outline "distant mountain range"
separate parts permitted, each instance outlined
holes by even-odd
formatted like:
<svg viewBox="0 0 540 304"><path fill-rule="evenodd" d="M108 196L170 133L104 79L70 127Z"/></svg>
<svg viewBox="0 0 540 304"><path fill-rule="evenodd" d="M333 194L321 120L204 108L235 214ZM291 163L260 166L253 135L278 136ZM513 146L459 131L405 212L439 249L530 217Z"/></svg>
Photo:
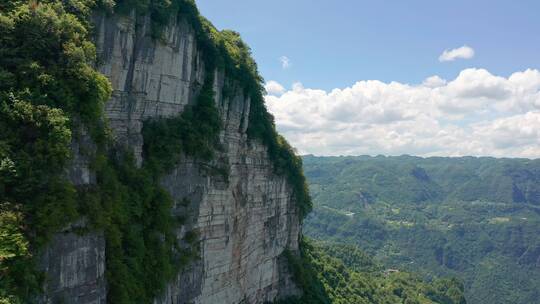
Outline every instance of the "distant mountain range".
<svg viewBox="0 0 540 304"><path fill-rule="evenodd" d="M412 202L473 201L477 200L508 203L522 203L540 206L540 160L516 159L478 158L473 157L451 158L434 157L429 159L409 156L389 157L380 156L376 157L363 156L355 157L324 157L304 156L305 174L309 177L313 195L319 203L345 207L358 208L357 202L384 201L389 203L396 202ZM325 186L324 191L320 191L319 186ZM335 201L335 195L339 195L339 201Z"/></svg>

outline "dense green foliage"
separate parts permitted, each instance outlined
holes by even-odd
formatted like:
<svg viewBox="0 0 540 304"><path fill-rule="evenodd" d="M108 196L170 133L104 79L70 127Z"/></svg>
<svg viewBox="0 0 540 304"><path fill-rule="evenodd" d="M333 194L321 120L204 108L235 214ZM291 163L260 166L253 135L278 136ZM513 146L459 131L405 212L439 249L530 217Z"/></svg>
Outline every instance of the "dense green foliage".
<svg viewBox="0 0 540 304"><path fill-rule="evenodd" d="M24 236L21 224L23 221L22 214L10 206L2 205L0 211L0 260L4 261L19 256L24 256L28 254L28 242Z"/></svg>
<svg viewBox="0 0 540 304"><path fill-rule="evenodd" d="M304 158L305 170L316 206L315 211L306 220L304 232L314 238L356 244L382 261L385 265L412 270L430 278L441 276L454 276L464 280L468 302L473 303L539 303L540 295L540 234L540 210L539 201L540 161L521 159L465 158L432 158L424 159L412 157L337 157L319 158L308 156Z"/></svg>
<svg viewBox="0 0 540 304"><path fill-rule="evenodd" d="M280 302L294 304L307 303L311 304L326 303L338 303L342 304L357 303L374 303L403 304L425 303L464 304L463 286L455 280L438 280L429 284L408 273L397 271L385 271L365 254L353 246L341 246L333 244L315 243L303 240L299 257L289 252L286 253L295 279L305 292L301 299L290 299Z"/></svg>
<svg viewBox="0 0 540 304"><path fill-rule="evenodd" d="M17 284L26 281L10 274L14 273L28 275L32 275L32 269L27 266L32 264L28 241L24 235L23 226L24 219L22 213L14 207L5 203L0 206L0 275L3 280L0 283L0 303L4 304L15 303L19 303L16 297L8 292ZM36 280L33 276L27 281L31 284L35 284Z"/></svg>
<svg viewBox="0 0 540 304"><path fill-rule="evenodd" d="M101 119L102 108L110 93L110 86L106 78L93 69L92 64L95 60L95 46L88 40L89 34L83 19L89 11L84 5L93 1L68 1L66 5L52 1L31 2L17 6L11 11L3 11L0 20L0 89L3 100L7 98L6 94L13 94L18 99L37 105L46 105L52 108L59 108L75 118L94 123ZM77 9L80 16L69 12Z"/></svg>
<svg viewBox="0 0 540 304"><path fill-rule="evenodd" d="M75 8L75 1L65 6L53 1L42 1L45 3L1 1L0 26L0 201L2 208L2 229L4 239L17 240L17 244L26 244L24 251L18 250L0 259L0 295L7 297L16 296L26 299L39 289L42 276L35 271L30 252L34 252L48 240L53 233L78 217L76 200L77 194L75 187L68 182L65 176L65 169L71 154L70 146L76 120L85 122L96 121L95 133L99 129L102 107L110 92L108 81L90 66L95 59L94 46L87 41L88 33L82 21L68 11Z"/></svg>

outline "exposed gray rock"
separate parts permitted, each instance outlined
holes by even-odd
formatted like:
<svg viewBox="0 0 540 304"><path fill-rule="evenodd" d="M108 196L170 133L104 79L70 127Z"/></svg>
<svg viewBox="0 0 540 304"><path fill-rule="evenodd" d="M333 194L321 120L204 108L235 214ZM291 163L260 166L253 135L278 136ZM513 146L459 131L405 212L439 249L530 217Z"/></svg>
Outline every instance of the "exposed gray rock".
<svg viewBox="0 0 540 304"><path fill-rule="evenodd" d="M177 231L179 243L187 231L195 229L199 232L201 258L187 266L177 278L168 285L163 296L155 300L155 304L201 303L261 303L301 293L292 281L282 254L285 249L298 250L300 227L291 189L285 177L276 175L263 144L248 141L246 134L250 102L238 84L232 86L237 88L230 98L223 97L222 91L224 83L229 80L223 72L215 71L214 78L215 101L222 118L223 130L220 136L221 147L212 163L202 163L185 156L171 173L161 182L178 204L172 212L189 215L188 223ZM154 40L149 35L150 19L133 15L123 17L99 15L94 18L100 71L111 80L114 92L105 109L117 144L132 148L139 164L143 161L141 128L145 119L174 116L182 112L185 106L194 101L205 78L205 70L192 28L183 21L175 21L165 30L163 40ZM104 240L101 234L78 235L68 233L56 235L42 262L50 278L46 287L48 299L63 299L64 303L99 303L106 299L106 285L104 277ZM70 172L78 184L91 183L92 179L85 162L76 157ZM216 174L214 168L227 169L230 174L226 177ZM186 199L190 202L187 207L180 203Z"/></svg>
<svg viewBox="0 0 540 304"><path fill-rule="evenodd" d="M163 38L158 41L149 35L151 21L145 17L137 17L133 15L124 17L109 17L102 15L95 17L96 39L100 61L99 70L109 78L114 89L113 96L106 106L106 110L110 125L119 144L128 146L134 150L137 160L141 163L142 141L141 129L144 119L152 117L163 117L176 115L182 111L185 105L193 101L204 80L204 66L197 51L193 31L186 23L172 23L163 34Z"/></svg>
<svg viewBox="0 0 540 304"><path fill-rule="evenodd" d="M71 232L71 227L64 232L57 234L52 241L50 246L46 249L40 261L43 269L46 273L45 290L47 291L42 299L39 299L38 303L75 303L106 304L105 263L105 242L102 233L87 233L83 235L79 235Z"/></svg>
<svg viewBox="0 0 540 304"><path fill-rule="evenodd" d="M54 236L39 259L40 268L45 272L46 276L43 296L35 300L38 303L73 303L106 304L105 253L105 240L102 232L78 233L83 231L87 226L84 219L65 227L63 231ZM90 160L88 156L96 148L86 130L78 130L79 134L75 134L71 147L73 154L72 162L67 171L67 176L74 185L83 186L95 183L95 175L90 169Z"/></svg>

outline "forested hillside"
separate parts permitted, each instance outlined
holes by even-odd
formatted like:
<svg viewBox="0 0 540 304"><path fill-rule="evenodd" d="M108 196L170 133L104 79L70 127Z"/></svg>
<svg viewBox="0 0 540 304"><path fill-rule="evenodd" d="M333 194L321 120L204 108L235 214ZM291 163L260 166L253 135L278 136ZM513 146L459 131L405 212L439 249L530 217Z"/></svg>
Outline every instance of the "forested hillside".
<svg viewBox="0 0 540 304"><path fill-rule="evenodd" d="M390 267L402 268L417 271L427 278L442 276L456 276L464 281L468 303L540 303L540 160L479 158L468 157L462 158L376 157L321 157L305 156L304 165L316 209L306 220L304 231L307 235L314 238L355 244Z"/></svg>
<svg viewBox="0 0 540 304"><path fill-rule="evenodd" d="M301 244L300 257L288 253L289 264L297 281L304 292L303 297L290 299L280 302L279 304L374 304L466 304L462 283L454 279L437 279L429 283L414 274L400 271L396 269L386 269L366 254L353 245L342 245L334 243L315 242L305 238Z"/></svg>

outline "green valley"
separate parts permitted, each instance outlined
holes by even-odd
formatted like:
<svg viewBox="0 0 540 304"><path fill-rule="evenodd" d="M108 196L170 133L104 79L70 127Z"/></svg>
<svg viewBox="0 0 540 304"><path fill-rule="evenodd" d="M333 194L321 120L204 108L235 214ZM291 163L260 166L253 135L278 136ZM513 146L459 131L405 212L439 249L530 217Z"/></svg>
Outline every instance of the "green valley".
<svg viewBox="0 0 540 304"><path fill-rule="evenodd" d="M357 245L388 267L402 269L419 273L427 280L438 277L456 277L464 282L468 303L490 304L495 303L540 303L540 169L540 160L480 158L423 158L406 156L396 157L323 157L305 156L304 165L315 207L315 211L305 220L304 231L306 235L318 239Z"/></svg>
<svg viewBox="0 0 540 304"><path fill-rule="evenodd" d="M301 244L300 257L290 253L286 253L288 260L296 281L304 292L302 298L293 298L281 301L277 304L333 304L368 304L372 303L381 304L466 304L462 283L455 279L436 279L431 282L427 282L415 274L392 269L387 269L353 245L345 245L327 242L315 242L305 238Z"/></svg>

